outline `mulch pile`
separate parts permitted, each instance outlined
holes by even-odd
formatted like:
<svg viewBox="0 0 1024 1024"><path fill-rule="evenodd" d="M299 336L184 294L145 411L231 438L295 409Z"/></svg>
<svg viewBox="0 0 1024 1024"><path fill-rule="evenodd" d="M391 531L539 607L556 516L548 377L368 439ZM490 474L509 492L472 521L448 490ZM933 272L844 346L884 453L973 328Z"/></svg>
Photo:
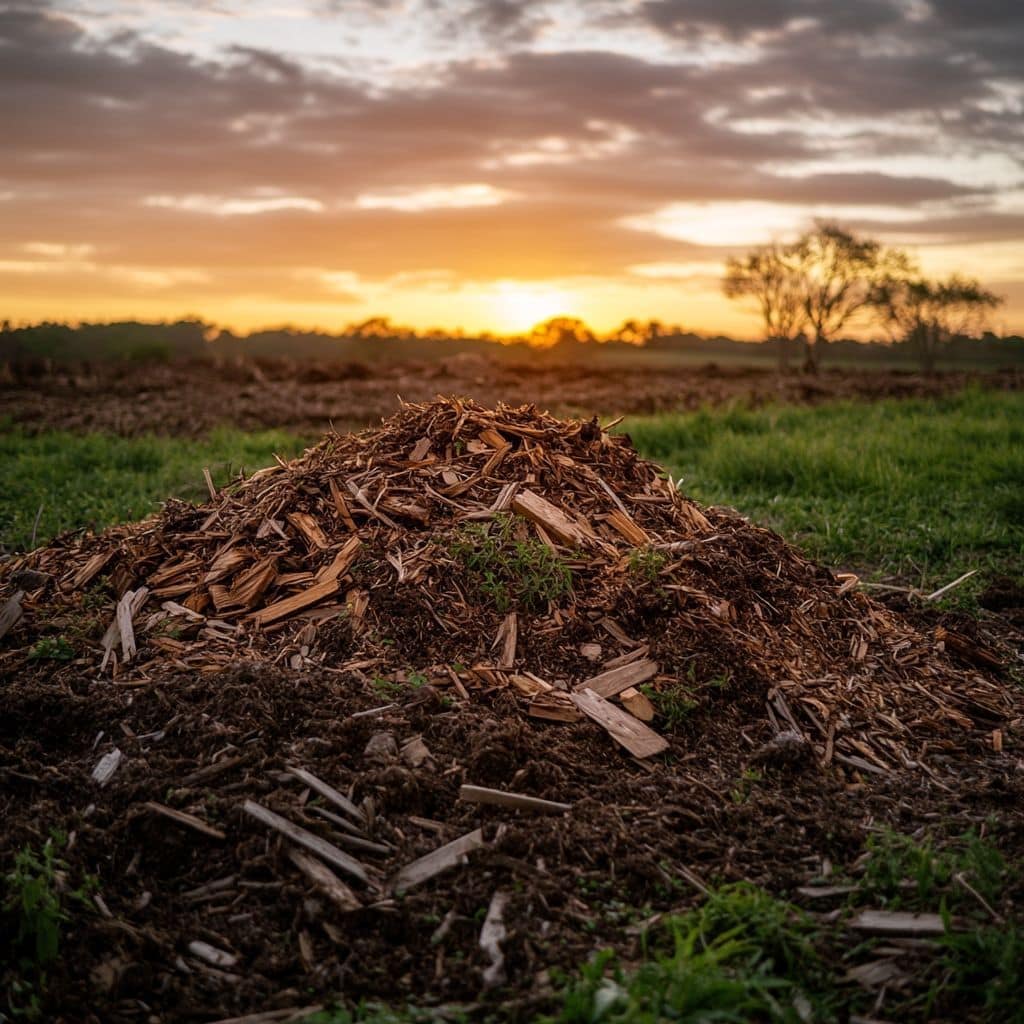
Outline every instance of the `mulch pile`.
<svg viewBox="0 0 1024 1024"><path fill-rule="evenodd" d="M671 907L679 877L702 889L694 864L722 878L798 880L853 828L843 801L862 800L856 815L868 815L873 787L906 808L902 779L951 793L942 779L947 761L958 761L960 793L972 789L964 761L995 758L1022 711L991 652L952 630L923 631L859 591L855 576L833 574L730 510L700 507L599 422L562 422L530 407L489 409L449 399L406 407L376 430L328 438L298 459L262 471L195 507L171 501L158 517L93 536L69 536L0 568L0 677L6 700L0 727L0 864L57 825L72 833L68 868L99 875L100 898L51 981L52 1020L202 1020L317 1001L326 993L469 1001L516 988L527 1020L551 965L585 959L594 929L614 943L626 926L572 893L577 876L611 905ZM788 795L765 795L750 807L748 766L793 774ZM980 780L972 807L1005 797Z"/></svg>
<svg viewBox="0 0 1024 1024"><path fill-rule="evenodd" d="M167 669L216 673L241 659L369 674L381 680L425 680L464 696L477 689L512 688L528 716L571 722L589 714L637 757L662 751L665 741L609 701L624 698L639 719L651 720L653 710L638 685L684 694L710 681L762 706L772 724L812 743L817 760L875 774L926 763L928 750L964 742L976 728L994 729L1014 711L1005 688L979 672L951 662L946 647L986 668L998 665L990 654L945 631L926 636L857 590L857 579L814 566L780 538L725 509L704 509L682 495L654 464L639 459L628 440L589 422L563 422L529 408L486 410L470 402L443 400L406 407L376 430L327 438L300 458L259 472L198 508L173 501L155 519L40 549L6 567L6 584L51 582L24 596L21 642L30 648L96 598L89 586L104 575L116 599L95 665L120 685L139 684Z"/></svg>

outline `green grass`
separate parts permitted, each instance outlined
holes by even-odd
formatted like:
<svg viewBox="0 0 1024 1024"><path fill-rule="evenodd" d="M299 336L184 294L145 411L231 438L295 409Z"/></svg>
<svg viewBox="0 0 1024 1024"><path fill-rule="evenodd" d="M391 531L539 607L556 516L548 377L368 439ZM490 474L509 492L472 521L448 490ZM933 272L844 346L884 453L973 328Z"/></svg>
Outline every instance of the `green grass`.
<svg viewBox="0 0 1024 1024"><path fill-rule="evenodd" d="M980 568L979 577L953 593L959 600L979 592L987 573L1024 571L1024 394L969 391L948 399L829 404L814 408L782 406L755 411L736 409L630 420L624 425L643 454L665 465L689 495L704 503L734 506L755 521L772 527L825 564L903 579L927 590L936 589L969 569Z"/></svg>
<svg viewBox="0 0 1024 1024"><path fill-rule="evenodd" d="M303 441L283 432L247 433L220 429L204 440L146 437L129 439L99 434L74 435L58 431L32 436L8 426L0 431L0 550L23 550L29 547L37 514L36 542L44 543L62 531L87 526L99 528L121 521L141 519L158 510L160 501L172 496L202 502L208 495L201 469L209 467L216 485L224 484L243 467L250 472L271 462L275 452L285 458L301 452Z"/></svg>

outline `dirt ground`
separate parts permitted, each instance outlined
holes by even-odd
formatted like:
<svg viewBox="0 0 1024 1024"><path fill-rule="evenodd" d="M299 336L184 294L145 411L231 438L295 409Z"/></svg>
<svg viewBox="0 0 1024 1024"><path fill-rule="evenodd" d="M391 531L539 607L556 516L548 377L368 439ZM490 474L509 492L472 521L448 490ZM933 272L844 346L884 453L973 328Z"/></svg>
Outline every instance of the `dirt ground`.
<svg viewBox="0 0 1024 1024"><path fill-rule="evenodd" d="M70 915L60 956L41 990L40 1019L68 1024L206 1022L367 998L428 1008L434 1018L531 1021L558 1004L559 973L572 974L599 948L635 963L656 915L697 905L710 886L743 880L805 905L829 928L848 1006L872 1020L886 1017L886 982L844 980L848 968L870 964L873 948L846 928L841 894L821 898L799 892L811 880L854 877L869 834L963 836L971 828L997 846L1009 865L1024 859L1024 773L1020 757L1024 703L1014 676L1021 638L998 610L973 619L880 606L782 541L722 509L701 511L660 481L655 468L592 423L553 423L524 409L497 413L450 401L410 409L364 438L341 437L201 509L170 506L160 520L38 550L3 585L33 591L0 650L0 871L7 872L20 849L40 849L55 829L68 836L59 879ZM472 579L438 543L510 483L530 486L592 524L594 542L570 561L576 574L574 606L522 611L507 666L519 667L512 687L499 671L467 663L492 656L503 612L464 601ZM535 690L528 706L518 688L540 678L576 680L588 670L599 629L608 653L647 638L669 678L654 723L666 746L656 756L629 756L589 719L543 717L558 693ZM260 642L240 645L199 613L218 593L231 618L222 570L233 544L246 538L233 573L271 546L282 562L264 613L272 623ZM277 630L266 611L337 559L352 530L367 555L349 565L353 589L346 613ZM125 621L139 578L174 586L173 601L140 616L122 670L106 674L99 659L104 626ZM570 805L546 815L461 800L460 786L487 787ZM339 875L306 858L266 823L269 811L335 848L327 858ZM115 546L121 559L103 588L60 590L82 561ZM404 885L411 864L462 836L473 846L444 872ZM635 531L663 538L676 558L648 576L630 564ZM931 954L915 939L887 943L898 972L912 979ZM1024 876L1015 870L992 908L996 920L1012 920L1024 897ZM494 906L503 903L504 940L499 968L480 939ZM361 468L351 507L327 483ZM930 1009L928 1020L985 1019L941 1002ZM799 733L803 722L815 743L779 743L786 732L773 707ZM1019 595L1007 586L992 592L993 607L1014 607ZM405 577L438 559L430 586ZM283 517L273 531L260 530L266 507ZM16 973L0 966L0 991ZM412 520L400 527L381 510Z"/></svg>
<svg viewBox="0 0 1024 1024"><path fill-rule="evenodd" d="M280 428L318 437L333 424L339 428L368 425L396 411L400 398L413 402L428 401L438 394L470 395L484 405L532 403L561 415L602 413L647 414L737 403L755 407L771 402L814 404L832 400L945 395L973 384L990 388L1017 390L1024 386L1024 372L1011 370L992 373L949 372L935 376L868 370L828 370L814 378L755 367L600 367L509 364L477 357L460 357L437 363L369 366L361 363L322 365L267 360L240 364L98 364L71 369L11 368L0 376L0 410L26 430L104 431L126 436L150 433L181 436L200 435L221 424L243 429Z"/></svg>
<svg viewBox="0 0 1024 1024"><path fill-rule="evenodd" d="M698 902L700 883L747 879L785 896L820 873L826 859L840 870L856 861L869 829L886 824L906 833L938 823L952 836L987 822L1011 862L1024 854L1024 782L1011 763L981 747L946 765L957 779L911 773L854 785L811 764L765 765L757 751L771 733L741 702L708 705L671 736L671 754L652 769L614 752L597 729L524 721L502 692L464 702L434 688L401 697L386 711L355 717L382 704L380 694L353 677L241 665L217 676L167 676L137 689L95 680L79 671L24 673L4 681L5 711L0 721L0 861L59 826L71 834L70 879L98 876L100 901L76 912L59 962L51 971L43 1017L66 1022L210 1021L245 1013L321 1004L333 993L434 1007L456 1003L476 1016L500 1009L501 1019L530 1020L552 1002L551 971L576 969L596 948L613 947L628 959L637 955L641 920ZM300 874L279 838L242 812L251 799L320 833L331 826L311 810L310 792L284 769L298 764L373 810L372 838L383 850L357 854L383 876L443 843L482 827L485 845L464 864L400 897L385 895L355 911L341 912ZM567 815L542 816L459 802L462 782L524 792L573 804ZM489 962L479 946L481 923L495 892L506 893L505 983L489 989L482 981ZM416 768L391 749L366 754L371 738L384 732L400 744L420 735L431 756ZM151 811L149 801L201 816L224 832L224 838L208 837ZM116 745L124 760L105 789L89 778L100 757ZM189 949L198 940L233 958L221 967L206 962Z"/></svg>

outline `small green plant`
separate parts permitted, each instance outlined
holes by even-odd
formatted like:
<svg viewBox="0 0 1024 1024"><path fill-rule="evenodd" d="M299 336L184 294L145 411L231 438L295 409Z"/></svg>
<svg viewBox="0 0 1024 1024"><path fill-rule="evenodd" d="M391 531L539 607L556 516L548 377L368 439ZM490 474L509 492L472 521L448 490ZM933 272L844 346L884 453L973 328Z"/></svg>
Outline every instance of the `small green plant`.
<svg viewBox="0 0 1024 1024"><path fill-rule="evenodd" d="M43 660L70 661L75 657L74 647L62 636L48 636L40 639L31 649L28 655L29 660Z"/></svg>
<svg viewBox="0 0 1024 1024"><path fill-rule="evenodd" d="M571 592L573 583L571 571L550 547L533 537L520 538L516 534L516 522L509 515L498 515L490 524L469 524L462 527L450 547L451 556L465 567L473 587L502 613L518 606L530 611L540 611L550 601L557 601Z"/></svg>
<svg viewBox="0 0 1024 1024"><path fill-rule="evenodd" d="M428 677L422 672L415 671L407 673L407 682L409 686L415 689L420 689L429 683Z"/></svg>
<svg viewBox="0 0 1024 1024"><path fill-rule="evenodd" d="M681 728L688 720L693 711L699 706L689 690L681 686L674 686L659 690L647 683L639 688L654 706L656 714L662 718L665 728L673 730Z"/></svg>
<svg viewBox="0 0 1024 1024"><path fill-rule="evenodd" d="M54 831L38 853L26 845L16 856L12 870L4 876L4 894L1 909L4 923L0 931L6 941L0 945L0 963L7 962L18 972L11 985L10 996L12 1013L32 1019L38 1016L40 994L46 983L46 968L59 957L62 926L70 920L69 906L73 903L85 904L97 881L89 876L78 889L72 890L68 884L69 865L59 856L59 850L67 843L63 832Z"/></svg>
<svg viewBox="0 0 1024 1024"><path fill-rule="evenodd" d="M734 803L738 805L743 804L748 800L752 791L754 785L762 780L762 775L760 770L749 768L744 770L740 778L737 783L730 792L730 797Z"/></svg>
<svg viewBox="0 0 1024 1024"><path fill-rule="evenodd" d="M662 570L668 562L668 557L666 553L650 547L634 548L630 553L628 560L628 566L630 573L647 583L654 583Z"/></svg>

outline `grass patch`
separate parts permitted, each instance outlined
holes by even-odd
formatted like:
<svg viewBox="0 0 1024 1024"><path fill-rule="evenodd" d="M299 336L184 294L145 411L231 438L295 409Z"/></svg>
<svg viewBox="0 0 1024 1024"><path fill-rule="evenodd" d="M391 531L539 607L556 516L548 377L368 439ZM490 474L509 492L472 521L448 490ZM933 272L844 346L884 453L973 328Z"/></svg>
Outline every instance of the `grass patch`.
<svg viewBox="0 0 1024 1024"><path fill-rule="evenodd" d="M757 522L769 525L818 559L832 565L901 578L930 591L970 569L1019 573L1024 571L1024 394L970 391L945 399L834 403L813 408L782 406L759 410L722 410L630 420L626 425L640 452L664 464L688 494L704 503L732 505ZM968 604L984 585L985 571L952 593L949 601Z"/></svg>
<svg viewBox="0 0 1024 1024"><path fill-rule="evenodd" d="M160 502L172 496L198 502L208 498L201 468L208 466L217 486L228 482L243 468L250 472L271 462L275 453L287 458L302 451L303 441L285 432L248 433L221 429L202 440L154 437L126 438L101 434L76 435L60 432L31 435L7 425L0 436L0 550L23 550L29 548L37 515L36 544L44 543L62 531L88 526L97 529L122 521L141 519L157 511Z"/></svg>
<svg viewBox="0 0 1024 1024"><path fill-rule="evenodd" d="M984 899L991 903L997 901L1007 873L1005 860L998 849L972 832L940 845L927 835L919 839L886 829L869 837L863 871L858 887L858 899L889 909L937 910L940 903L955 910L978 910L976 899L956 881L958 874Z"/></svg>
<svg viewBox="0 0 1024 1024"><path fill-rule="evenodd" d="M531 535L518 530L519 523L510 515L499 515L489 523L463 525L449 549L453 558L465 568L471 587L480 597L504 614L515 606L531 611L540 611L551 601L557 601L571 592L573 583L571 571L550 547Z"/></svg>
<svg viewBox="0 0 1024 1024"><path fill-rule="evenodd" d="M603 951L565 986L560 1010L546 1019L551 1024L620 1024L668 1020L688 1022L762 1020L784 1022L832 1018L835 999L823 961L815 945L816 925L805 913L744 882L718 889L701 908L671 919L645 950L643 963L629 970Z"/></svg>

